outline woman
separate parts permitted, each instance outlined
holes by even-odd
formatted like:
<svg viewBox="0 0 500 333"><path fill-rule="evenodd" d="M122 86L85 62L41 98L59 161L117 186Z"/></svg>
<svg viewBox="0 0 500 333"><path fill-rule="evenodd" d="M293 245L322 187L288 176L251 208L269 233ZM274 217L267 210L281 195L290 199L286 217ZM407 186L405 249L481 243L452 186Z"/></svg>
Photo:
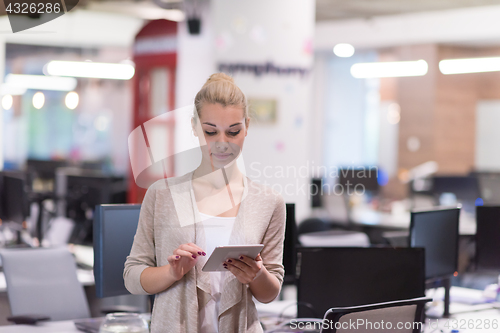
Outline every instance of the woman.
<svg viewBox="0 0 500 333"><path fill-rule="evenodd" d="M248 108L245 96L230 77L221 73L216 73L209 78L195 98L195 113L192 120L192 126L202 148L202 162L196 170L185 175L158 181L148 189L142 205L138 227L130 255L125 263L124 278L127 289L133 294L156 294L150 332L262 332L252 295L261 302L271 302L279 293L283 278L282 254L285 222L285 205L282 196L266 187L253 182L241 173L237 166L236 159L240 155L249 125ZM228 260L224 264L226 272L202 272L202 267L216 246L232 244L265 244L257 258L242 256Z"/></svg>

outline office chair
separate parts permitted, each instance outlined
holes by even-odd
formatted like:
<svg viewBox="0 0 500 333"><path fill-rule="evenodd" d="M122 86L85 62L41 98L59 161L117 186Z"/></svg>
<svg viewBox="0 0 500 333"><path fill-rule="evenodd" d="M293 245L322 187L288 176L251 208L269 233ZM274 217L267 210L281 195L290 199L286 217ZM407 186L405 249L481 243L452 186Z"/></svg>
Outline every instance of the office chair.
<svg viewBox="0 0 500 333"><path fill-rule="evenodd" d="M90 313L84 290L77 278L75 261L71 253L65 248L27 248L23 249L1 249L0 253L7 285L7 290L12 316L32 314L49 316L51 320L65 320L85 318L90 318Z"/></svg>
<svg viewBox="0 0 500 333"><path fill-rule="evenodd" d="M326 321L330 324L322 327L321 333L346 333L350 332L387 331L401 333L419 333L422 329L422 322L424 309L427 302L432 301L431 298L422 297L411 299L387 302L367 305L332 308L327 311L322 322ZM404 326L399 329L400 322ZM351 323L357 323L354 328Z"/></svg>
<svg viewBox="0 0 500 333"><path fill-rule="evenodd" d="M322 218L313 217L305 220L298 226L298 238L299 242L302 246L323 247L366 247L370 246L370 241L368 236L362 232L339 229L333 229L329 222Z"/></svg>

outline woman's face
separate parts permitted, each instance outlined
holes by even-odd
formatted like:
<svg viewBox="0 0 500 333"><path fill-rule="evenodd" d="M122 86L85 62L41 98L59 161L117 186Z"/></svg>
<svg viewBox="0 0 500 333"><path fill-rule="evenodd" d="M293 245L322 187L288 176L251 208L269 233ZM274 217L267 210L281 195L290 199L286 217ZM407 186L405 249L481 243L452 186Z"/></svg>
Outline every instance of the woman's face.
<svg viewBox="0 0 500 333"><path fill-rule="evenodd" d="M227 165L236 159L242 150L244 141L247 134L248 121L244 117L244 113L241 107L231 106L225 107L217 103L215 104L203 104L201 111L201 115L199 121L195 126L195 132L200 140L200 144L202 148L203 160L204 163L209 163L215 168L221 168Z"/></svg>

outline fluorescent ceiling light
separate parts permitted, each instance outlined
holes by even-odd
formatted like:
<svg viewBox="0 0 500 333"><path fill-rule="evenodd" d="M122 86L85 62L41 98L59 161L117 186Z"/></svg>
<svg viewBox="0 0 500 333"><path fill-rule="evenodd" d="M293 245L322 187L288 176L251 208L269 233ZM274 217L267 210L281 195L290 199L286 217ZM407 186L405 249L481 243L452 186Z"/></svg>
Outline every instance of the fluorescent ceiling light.
<svg viewBox="0 0 500 333"><path fill-rule="evenodd" d="M442 74L453 74L474 73L500 71L500 57L489 57L487 58L480 58L458 59L453 59L443 60L439 62L439 68Z"/></svg>
<svg viewBox="0 0 500 333"><path fill-rule="evenodd" d="M65 91L70 91L74 90L77 85L77 80L72 77L54 77L42 75L7 74L5 81L7 88L2 87L2 89L18 89L22 92L22 89L48 90Z"/></svg>
<svg viewBox="0 0 500 333"><path fill-rule="evenodd" d="M371 78L394 77L422 76L426 74L428 70L428 63L424 60L419 60L417 61L382 62L366 63L360 63L354 64L351 68L351 74L356 78Z"/></svg>
<svg viewBox="0 0 500 333"><path fill-rule="evenodd" d="M8 95L13 95L11 96L19 95L23 95L27 90L27 88L23 87L15 86L4 83L0 87L0 94L1 96Z"/></svg>
<svg viewBox="0 0 500 333"><path fill-rule="evenodd" d="M66 61L50 61L46 66L46 73L50 75L92 78L106 79L129 80L134 76L135 70L134 66L129 64L107 63L86 62Z"/></svg>
<svg viewBox="0 0 500 333"><path fill-rule="evenodd" d="M355 50L355 48L350 44L342 43L340 43L336 45L335 46L333 49L334 54L339 57L350 57L354 54Z"/></svg>

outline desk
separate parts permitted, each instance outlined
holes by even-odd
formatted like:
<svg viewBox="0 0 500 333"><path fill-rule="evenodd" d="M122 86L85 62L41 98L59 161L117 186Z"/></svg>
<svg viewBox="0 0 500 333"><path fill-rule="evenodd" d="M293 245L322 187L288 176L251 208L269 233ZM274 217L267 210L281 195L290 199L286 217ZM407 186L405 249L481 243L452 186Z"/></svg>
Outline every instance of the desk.
<svg viewBox="0 0 500 333"><path fill-rule="evenodd" d="M481 333L500 332L500 310L493 308L493 304L474 304L452 303L450 307L451 318L445 319L429 319L425 321L424 333L441 333L440 328L445 333L449 333L454 325L458 325L460 333L476 332ZM256 303L257 308L262 321L268 330L276 328L280 325L279 316L283 317L282 319L289 320L295 318L297 309L295 300L286 300L282 301L276 300L268 304ZM463 301L467 300L469 301L480 300L482 295L482 291L458 287L451 287L451 298ZM442 299L444 292L443 287L436 290L431 290L427 292L427 296L433 298L433 306L431 311L439 313L443 313L443 304ZM498 329L485 329L484 324L486 319L491 320L497 320L498 324ZM467 326L469 323L474 324L483 323L483 329L460 329L460 325Z"/></svg>
<svg viewBox="0 0 500 333"><path fill-rule="evenodd" d="M69 320L70 321L48 322L42 323L38 325L34 326L30 325L18 325L0 326L0 333L83 333L77 329L74 324L73 321Z"/></svg>
<svg viewBox="0 0 500 333"><path fill-rule="evenodd" d="M386 212L375 211L375 210L365 207L356 207L351 210L350 215L350 219L353 223L361 226L376 227L399 230L408 230L410 226L410 219L411 217L410 212L405 212L394 214ZM476 223L474 217L462 211L460 215L459 226L459 235L475 235L476 231Z"/></svg>

